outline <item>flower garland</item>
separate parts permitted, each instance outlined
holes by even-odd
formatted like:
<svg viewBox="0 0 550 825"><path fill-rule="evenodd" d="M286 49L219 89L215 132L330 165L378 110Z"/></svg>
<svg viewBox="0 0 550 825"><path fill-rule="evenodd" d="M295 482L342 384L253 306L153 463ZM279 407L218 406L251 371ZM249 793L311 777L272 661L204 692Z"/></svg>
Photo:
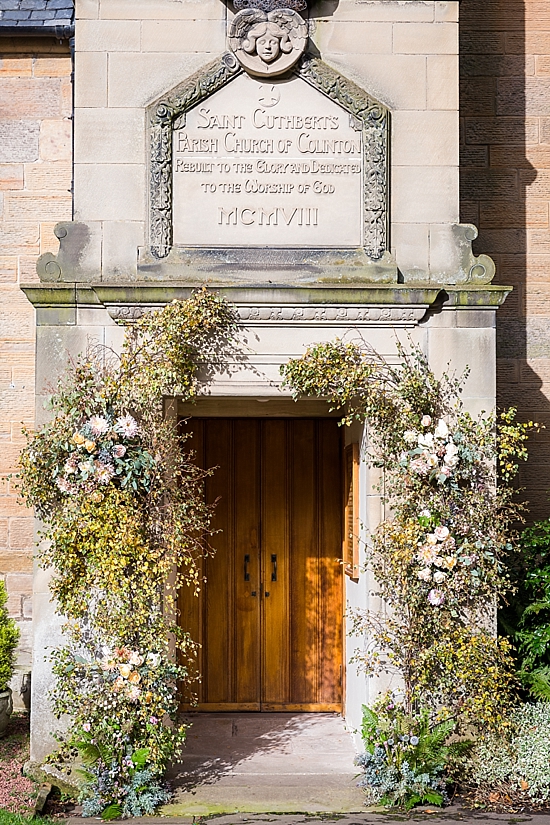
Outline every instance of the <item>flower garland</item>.
<svg viewBox="0 0 550 825"><path fill-rule="evenodd" d="M193 399L199 393L198 364L212 367L231 345L236 324L233 310L219 297L202 289L186 301L174 302L129 326L121 353L94 345L69 367L51 401L53 418L35 433L27 433L27 445L21 454L19 487L27 503L35 507L45 526L39 551L41 563L52 570L51 589L58 610L65 618L65 644L52 652L55 681L51 694L55 714L68 714L70 725L52 759L62 770L77 757L84 763L81 799L85 815L111 817L150 814L171 795L162 781L165 769L184 743L186 728L177 717L181 696L192 700L194 643L177 622L178 591L182 586L200 587L199 561L209 550L211 508L204 503L203 482L209 471L198 470L185 450L185 440L164 417L163 400L166 395Z"/></svg>
<svg viewBox="0 0 550 825"><path fill-rule="evenodd" d="M439 379L433 374L423 353L412 345L408 351L398 344L400 363L395 367L368 348L339 341L314 346L301 358L291 360L282 370L285 383L295 395L325 396L333 409L346 410L341 423L361 420L369 426L369 462L382 469L381 495L390 515L371 532L366 561L379 585L379 595L391 609L382 613L369 609L353 613L354 631L368 641L355 658L369 675L383 671L400 675L403 686L401 701L407 715L426 708L434 721L450 717L464 724L499 725L511 696L513 665L507 640L495 638L490 630L495 601L511 589L504 562L513 538L510 525L521 516L509 482L517 470L517 461L526 458L525 442L530 431L539 427L532 422L524 425L514 423L515 409L474 419L460 405L461 380L445 374ZM501 473L496 485L496 467Z"/></svg>

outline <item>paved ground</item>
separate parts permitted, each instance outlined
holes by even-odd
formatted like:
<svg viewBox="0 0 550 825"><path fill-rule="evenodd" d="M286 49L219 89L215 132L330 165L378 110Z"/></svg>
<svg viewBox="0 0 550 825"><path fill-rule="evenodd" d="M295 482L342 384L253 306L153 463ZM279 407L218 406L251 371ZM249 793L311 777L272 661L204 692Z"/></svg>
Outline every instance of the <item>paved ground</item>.
<svg viewBox="0 0 550 825"><path fill-rule="evenodd" d="M426 807L416 808L409 814L371 812L365 809L363 793L356 787L353 744L341 718L334 714L252 714L194 714L183 761L172 771L171 784L177 788L176 801L161 810L162 825L190 825L206 818L214 825L306 825L310 823L341 825L384 825L389 822L419 822L434 821L440 825L459 821L463 825L517 825L524 822L534 825L550 825L550 814L499 814L467 811L453 805L443 810ZM160 825L158 816L132 819L133 825ZM70 817L66 825L80 825L82 818Z"/></svg>
<svg viewBox="0 0 550 825"><path fill-rule="evenodd" d="M275 713L217 714L194 714L182 763L174 767L170 782L178 789L175 802L165 807L162 812L169 816L201 815L242 812L320 813L329 811L339 814L364 810L363 793L357 788L355 778L357 771L353 763L355 752L350 734L346 730L342 718L335 714Z"/></svg>
<svg viewBox="0 0 550 825"><path fill-rule="evenodd" d="M386 814L361 813L351 814L246 814L212 815L206 821L199 817L156 817L138 818L132 819L132 825L192 825L202 822L212 825L316 825L386 825L386 823L403 822L413 823L430 821L437 825L447 825L458 822L462 825L517 825L522 822L531 825L550 825L550 815L542 814L496 814L466 811L450 806L436 814L428 813L423 809L416 809L409 816L390 813ZM67 820L67 825L82 825L83 819L73 817Z"/></svg>

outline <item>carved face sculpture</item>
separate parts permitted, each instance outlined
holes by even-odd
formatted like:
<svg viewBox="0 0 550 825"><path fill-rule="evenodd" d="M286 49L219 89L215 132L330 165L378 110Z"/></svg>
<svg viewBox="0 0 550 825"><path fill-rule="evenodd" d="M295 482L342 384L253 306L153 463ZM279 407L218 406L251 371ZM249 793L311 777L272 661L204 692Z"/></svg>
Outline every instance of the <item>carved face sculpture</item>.
<svg viewBox="0 0 550 825"><path fill-rule="evenodd" d="M266 34L258 38L256 42L256 51L257 53L265 63L269 63L276 59L280 52L280 42L278 38L267 33Z"/></svg>
<svg viewBox="0 0 550 825"><path fill-rule="evenodd" d="M242 43L243 50L250 54L257 54L264 63L269 64L276 60L281 53L290 53L293 47L287 32L274 22L257 23L250 29L246 38Z"/></svg>
<svg viewBox="0 0 550 825"><path fill-rule="evenodd" d="M258 8L245 8L237 13L231 23L229 33L229 47L241 65L251 76L270 77L282 75L295 65L305 50L307 39L307 24L297 12L289 8L279 8L266 12ZM278 0L265 0L265 2L275 2ZM256 3L261 0L249 0Z"/></svg>

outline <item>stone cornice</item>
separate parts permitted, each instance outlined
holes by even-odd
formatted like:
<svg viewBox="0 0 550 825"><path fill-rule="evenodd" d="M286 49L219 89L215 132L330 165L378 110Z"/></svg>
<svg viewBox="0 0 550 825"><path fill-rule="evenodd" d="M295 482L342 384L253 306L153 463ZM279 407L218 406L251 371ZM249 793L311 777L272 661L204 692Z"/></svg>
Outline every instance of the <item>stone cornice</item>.
<svg viewBox="0 0 550 825"><path fill-rule="evenodd" d="M349 287L328 286L320 287L220 287L215 290L236 307L239 318L244 325L277 325L405 327L415 326L425 318L428 311L478 309L495 310L504 302L512 287L490 286L466 288L400 284L396 285L380 285ZM21 287L32 304L39 310L72 309L103 306L112 318L119 323L131 323L145 314L174 300L188 298L195 287L187 284L171 282L139 285L121 284L28 284ZM66 323L77 323L76 312L73 320ZM45 324L48 316L42 315Z"/></svg>

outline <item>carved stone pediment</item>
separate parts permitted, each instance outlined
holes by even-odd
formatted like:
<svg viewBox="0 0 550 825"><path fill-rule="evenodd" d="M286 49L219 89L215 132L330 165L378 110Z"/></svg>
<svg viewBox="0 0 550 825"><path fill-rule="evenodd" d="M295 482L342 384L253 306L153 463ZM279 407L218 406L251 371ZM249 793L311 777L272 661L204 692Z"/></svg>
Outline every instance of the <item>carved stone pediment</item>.
<svg viewBox="0 0 550 825"><path fill-rule="evenodd" d="M387 280L396 280L396 268L388 252L388 153L389 111L349 79L343 77L319 59L308 55L302 57L291 74L272 79L272 86L248 77L250 87L236 81L244 71L234 55L229 52L162 98L150 110L150 254L157 260L167 259L174 247L222 248L229 246L361 249L366 263L386 261ZM186 219L196 221L197 230L194 236L186 229ZM235 92L221 99L222 90L234 83ZM212 203L209 229L201 229ZM221 232L226 225L233 227L234 232Z"/></svg>

